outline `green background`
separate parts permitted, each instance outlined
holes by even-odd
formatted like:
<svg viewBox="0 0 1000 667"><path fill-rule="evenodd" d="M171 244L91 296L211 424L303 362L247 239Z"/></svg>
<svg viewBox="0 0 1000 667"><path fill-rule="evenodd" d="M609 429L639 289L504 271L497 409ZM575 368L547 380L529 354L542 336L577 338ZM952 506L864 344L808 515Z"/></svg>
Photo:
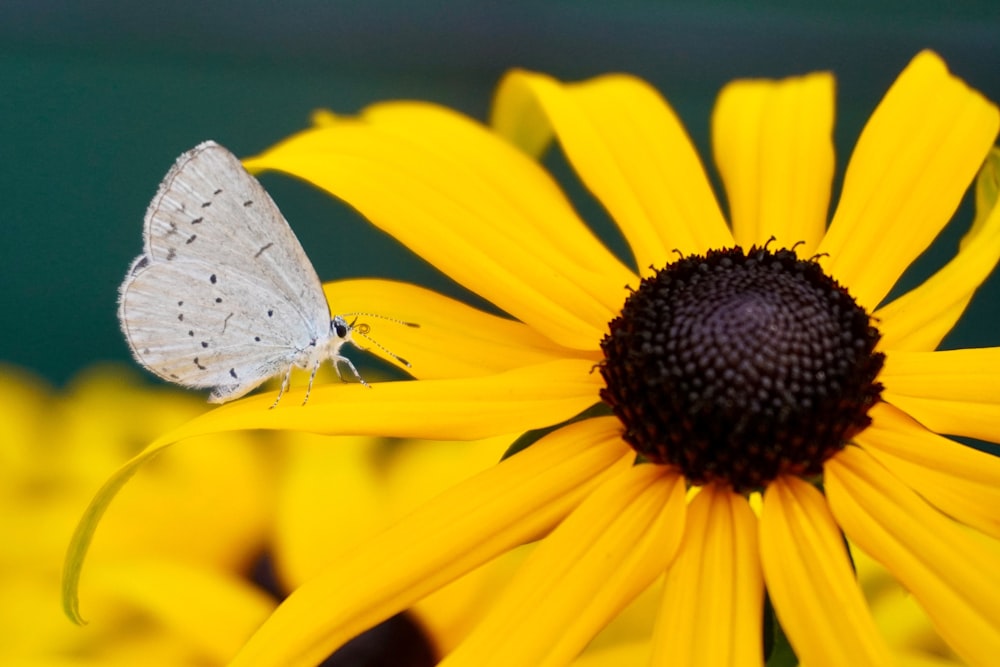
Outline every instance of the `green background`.
<svg viewBox="0 0 1000 667"><path fill-rule="evenodd" d="M373 101L396 98L428 98L485 119L493 86L509 66L528 67L571 80L610 71L629 71L651 80L678 110L701 149L707 149L709 112L717 90L730 78L750 76L779 77L827 68L838 76L837 150L839 174L865 118L914 53L929 46L942 54L954 72L994 100L1000 100L1000 2L764 2L420 2L389 1L248 3L238 2L35 2L25 0L0 3L0 115L3 137L0 167L0 284L2 288L1 360L29 368L58 385L94 361L129 359L115 316L116 291L132 258L141 252L142 214L174 157L206 138L214 138L239 154L252 154L306 125L311 110L323 107L348 114ZM391 276L449 289L447 281L327 195L284 177L266 174L263 181L288 218L323 280L360 276ZM994 276L977 297L970 313L945 343L951 347L998 345L1000 281ZM557 154L549 158L587 218L606 226L604 215L568 173ZM954 224L909 278L924 275L953 252L962 229ZM967 226L972 214L967 202L957 220Z"/></svg>

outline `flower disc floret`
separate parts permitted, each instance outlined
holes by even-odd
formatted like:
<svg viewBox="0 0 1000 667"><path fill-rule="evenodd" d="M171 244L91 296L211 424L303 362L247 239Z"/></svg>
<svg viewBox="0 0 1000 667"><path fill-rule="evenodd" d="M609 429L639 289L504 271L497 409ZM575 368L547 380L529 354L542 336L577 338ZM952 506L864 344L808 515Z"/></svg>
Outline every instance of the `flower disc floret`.
<svg viewBox="0 0 1000 667"><path fill-rule="evenodd" d="M747 253L738 247L680 258L646 279L628 298L601 345L606 358L600 368L607 385L600 395L624 424L624 438L644 459L678 466L692 484L723 482L739 492L759 489L782 474L819 475L824 462L871 422L867 412L878 399L882 388L876 380L885 356L874 351L880 336L869 317L844 288L824 273L817 259L802 260L792 251L752 247Z"/></svg>

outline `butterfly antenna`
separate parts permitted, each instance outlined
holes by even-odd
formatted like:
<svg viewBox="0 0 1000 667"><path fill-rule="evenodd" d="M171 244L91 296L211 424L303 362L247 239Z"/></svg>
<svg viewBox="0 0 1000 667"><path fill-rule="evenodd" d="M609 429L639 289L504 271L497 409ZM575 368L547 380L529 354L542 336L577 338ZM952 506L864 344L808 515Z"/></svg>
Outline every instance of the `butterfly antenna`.
<svg viewBox="0 0 1000 667"><path fill-rule="evenodd" d="M372 317L396 323L405 326L413 328L420 328L419 324L374 313L362 312L353 312L351 313L344 313L340 315L346 319L352 317L356 319L359 317Z"/></svg>
<svg viewBox="0 0 1000 667"><path fill-rule="evenodd" d="M353 323L357 320L351 322L351 332L361 337L398 362L409 368L411 365L409 361L396 354L367 335L371 328L367 324L363 323L356 325Z"/></svg>

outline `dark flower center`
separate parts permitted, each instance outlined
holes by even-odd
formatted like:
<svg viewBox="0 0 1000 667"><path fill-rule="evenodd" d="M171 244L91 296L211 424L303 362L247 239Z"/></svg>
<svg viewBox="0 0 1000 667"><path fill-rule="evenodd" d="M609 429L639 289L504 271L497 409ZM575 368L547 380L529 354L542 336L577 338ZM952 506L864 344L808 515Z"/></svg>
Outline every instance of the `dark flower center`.
<svg viewBox="0 0 1000 667"><path fill-rule="evenodd" d="M876 380L885 356L873 351L880 335L863 308L813 260L799 260L792 250L769 251L766 246L720 250L682 258L645 279L628 298L601 345L606 360L599 367L607 385L600 395L624 424L624 438L641 456L655 463L677 465L691 484L725 483L739 493L761 488L781 474L818 475L824 462L871 422L867 411L878 401L882 387Z"/></svg>

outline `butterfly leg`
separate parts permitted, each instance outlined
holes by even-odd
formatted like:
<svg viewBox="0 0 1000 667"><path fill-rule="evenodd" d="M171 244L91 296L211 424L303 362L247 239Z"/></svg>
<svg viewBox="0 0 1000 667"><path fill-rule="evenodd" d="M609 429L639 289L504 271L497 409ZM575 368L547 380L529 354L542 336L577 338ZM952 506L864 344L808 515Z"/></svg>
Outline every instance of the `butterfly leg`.
<svg viewBox="0 0 1000 667"><path fill-rule="evenodd" d="M343 376L340 370L339 364L344 362L358 381L363 385L371 389L371 387L361 376L349 358L342 356L336 356L331 360L339 377L343 380Z"/></svg>
<svg viewBox="0 0 1000 667"><path fill-rule="evenodd" d="M320 365L321 364L317 362L313 367L310 376L307 388L302 404L303 406L306 405L310 395L314 380L318 371Z"/></svg>
<svg viewBox="0 0 1000 667"><path fill-rule="evenodd" d="M290 382L290 377L292 373L293 365L290 365L283 378L282 383L275 401L270 407L270 410L277 406L283 395L288 389Z"/></svg>

